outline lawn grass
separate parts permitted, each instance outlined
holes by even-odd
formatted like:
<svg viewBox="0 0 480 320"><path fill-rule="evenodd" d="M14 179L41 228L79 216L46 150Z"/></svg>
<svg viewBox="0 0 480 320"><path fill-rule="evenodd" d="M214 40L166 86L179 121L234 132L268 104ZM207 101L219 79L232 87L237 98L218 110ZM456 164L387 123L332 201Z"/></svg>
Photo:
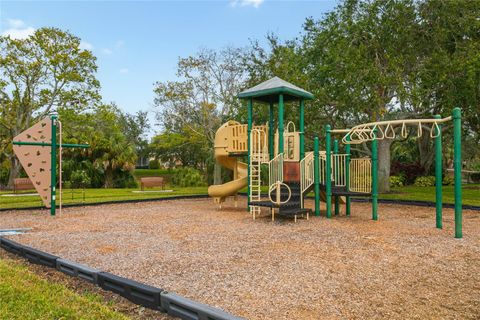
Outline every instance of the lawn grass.
<svg viewBox="0 0 480 320"><path fill-rule="evenodd" d="M404 186L402 187L392 188L390 193L382 194L379 195L379 199L411 200L428 201L435 202L435 187ZM470 184L462 186L462 201L464 205L469 205L480 206L480 184ZM443 186L442 190L443 194L443 203L454 204L454 186Z"/></svg>
<svg viewBox="0 0 480 320"><path fill-rule="evenodd" d="M90 293L80 295L69 289L63 285L49 282L28 270L27 267L10 260L0 258L0 319L10 320L15 319L130 319L124 315L115 311L107 305L102 302L102 298Z"/></svg>
<svg viewBox="0 0 480 320"><path fill-rule="evenodd" d="M132 191L139 191L139 189L107 189L103 188L97 189L85 189L85 202L83 199L83 189L63 189L63 204L66 205L71 204L94 203L113 201L149 199L153 199L176 196L183 195L203 195L207 194L207 186L204 187L172 188L173 192L163 193L160 192L156 193L145 192L147 193L136 193ZM0 209L15 208L38 207L43 207L40 197L38 195L17 197L13 197L1 196L2 194L6 194L8 192L0 192L0 204ZM160 188L149 188L145 191L160 191ZM166 189L170 189L167 185Z"/></svg>
<svg viewBox="0 0 480 320"><path fill-rule="evenodd" d="M203 187L171 188L175 191L168 193L136 193L131 191L137 191L140 189L85 189L85 201L83 201L83 191L80 189L63 189L63 200L64 204L97 203L111 201L153 199L184 195L207 195L207 186ZM404 187L392 188L391 193L380 194L379 199L410 200L435 202L435 187L426 187L406 186ZM0 196L0 209L34 207L44 207L38 196L12 197L4 197ZM480 206L480 184L469 184L462 187L463 205L469 205ZM454 204L453 186L443 186L443 203ZM262 192L267 192L268 187L262 187ZM148 189L146 191L157 190L162 190L158 188ZM247 187L239 191L246 193ZM8 193L6 192L0 192L0 195ZM313 192L308 195L313 197Z"/></svg>

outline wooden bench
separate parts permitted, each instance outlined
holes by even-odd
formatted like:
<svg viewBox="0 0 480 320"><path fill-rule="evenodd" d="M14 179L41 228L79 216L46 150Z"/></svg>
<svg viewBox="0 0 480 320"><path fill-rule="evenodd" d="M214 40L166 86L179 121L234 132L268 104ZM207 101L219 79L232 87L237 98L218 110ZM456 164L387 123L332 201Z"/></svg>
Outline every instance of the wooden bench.
<svg viewBox="0 0 480 320"><path fill-rule="evenodd" d="M164 178L162 177L142 177L141 179L140 177L141 190L143 191L145 187L155 187L159 186L163 188L161 189L164 189L166 182Z"/></svg>
<svg viewBox="0 0 480 320"><path fill-rule="evenodd" d="M17 191L22 190L30 190L35 189L34 185L33 184L29 178L15 178L14 181L14 193L17 193Z"/></svg>

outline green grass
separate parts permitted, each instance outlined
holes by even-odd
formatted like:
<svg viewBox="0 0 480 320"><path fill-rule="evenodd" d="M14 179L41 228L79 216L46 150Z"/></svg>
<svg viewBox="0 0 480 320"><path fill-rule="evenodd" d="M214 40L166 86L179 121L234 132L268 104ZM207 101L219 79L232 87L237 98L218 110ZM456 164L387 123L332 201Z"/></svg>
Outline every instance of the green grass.
<svg viewBox="0 0 480 320"><path fill-rule="evenodd" d="M97 203L111 201L133 200L144 199L152 199L184 195L200 195L207 194L207 187L172 188L173 192L165 193L136 193L131 191L139 191L139 188L133 189L106 189L102 188L98 189L85 189L85 203ZM6 194L8 192L0 192L0 208L5 209L9 208L44 207L38 195L17 197L11 197L1 196L2 194ZM63 204L79 204L84 203L83 198L83 191L80 189L63 189ZM156 191L161 190L160 188L147 188L146 191ZM168 186L166 189L170 189Z"/></svg>
<svg viewBox="0 0 480 320"><path fill-rule="evenodd" d="M137 191L140 189L85 189L85 203L98 203L110 201L135 200L142 199L154 199L182 195L203 195L207 194L207 186L203 187L173 188L174 192L168 193L135 193L131 191ZM435 201L435 187L425 187L407 186L392 189L391 193L383 194L378 195L380 199L395 199L406 200ZM41 207L43 206L38 196L26 196L24 197L0 197L0 208L10 208ZM480 184L470 184L468 185L463 185L463 204L480 206ZM83 191L79 189L73 189L73 200L72 198L72 189L64 189L63 194L64 204L76 204L83 203ZM453 186L443 186L443 203L454 204ZM268 188L262 188L262 192L267 192ZM244 188L239 192L246 192L248 188ZM159 188L155 188L146 190L160 190ZM1 195L8 192L0 192ZM313 196L313 192L308 195Z"/></svg>
<svg viewBox="0 0 480 320"><path fill-rule="evenodd" d="M0 258L0 319L10 320L17 319L130 319L124 315L115 311L110 307L102 302L102 298L92 294L78 294L62 285L48 282L30 271L24 266L10 260Z"/></svg>
<svg viewBox="0 0 480 320"><path fill-rule="evenodd" d="M435 202L435 187L403 186L405 187L392 188L391 193L383 194L378 195L380 199L413 200L428 201ZM464 205L471 205L480 206L480 184L470 184L462 186L462 201ZM454 186L443 186L443 203L454 204Z"/></svg>

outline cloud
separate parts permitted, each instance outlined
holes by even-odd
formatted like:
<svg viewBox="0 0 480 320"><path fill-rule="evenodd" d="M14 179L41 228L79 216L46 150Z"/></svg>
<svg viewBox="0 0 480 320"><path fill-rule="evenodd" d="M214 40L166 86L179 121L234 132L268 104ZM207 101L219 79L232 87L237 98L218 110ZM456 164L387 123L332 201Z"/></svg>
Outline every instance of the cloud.
<svg viewBox="0 0 480 320"><path fill-rule="evenodd" d="M121 68L119 71L120 74L128 74L129 73L129 69L127 68Z"/></svg>
<svg viewBox="0 0 480 320"><path fill-rule="evenodd" d="M91 43L85 41L81 41L79 47L80 49L85 50L91 50L89 51L93 50L94 47L93 46Z"/></svg>
<svg viewBox="0 0 480 320"><path fill-rule="evenodd" d="M35 28L28 26L27 27L23 20L15 19L7 19L7 28L2 34L2 36L8 36L13 39L25 39L32 35L35 31Z"/></svg>
<svg viewBox="0 0 480 320"><path fill-rule="evenodd" d="M118 40L115 45L117 48L120 48L124 46L125 45L125 41L122 40Z"/></svg>
<svg viewBox="0 0 480 320"><path fill-rule="evenodd" d="M102 53L106 55L111 55L113 52L111 49L105 48L101 50Z"/></svg>
<svg viewBox="0 0 480 320"><path fill-rule="evenodd" d="M241 6L239 7L252 6L256 8L257 8L265 1L263 0L231 0L229 4L233 7Z"/></svg>

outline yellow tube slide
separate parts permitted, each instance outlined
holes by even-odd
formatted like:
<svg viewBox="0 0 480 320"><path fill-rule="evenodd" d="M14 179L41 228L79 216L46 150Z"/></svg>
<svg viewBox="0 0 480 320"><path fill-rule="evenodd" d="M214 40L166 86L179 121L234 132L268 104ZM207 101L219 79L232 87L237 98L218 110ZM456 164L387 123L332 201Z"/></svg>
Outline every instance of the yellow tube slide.
<svg viewBox="0 0 480 320"><path fill-rule="evenodd" d="M223 167L234 171L235 180L219 185L213 185L208 188L208 192L209 196L214 197L215 202L220 203L224 201L226 197L235 195L238 191L246 186L248 182L247 179L248 174L247 171L247 164L238 161L236 157L229 156L232 135L230 126L239 125L239 123L235 121L228 121L217 130L215 137L215 143L214 147L215 151L215 160Z"/></svg>

